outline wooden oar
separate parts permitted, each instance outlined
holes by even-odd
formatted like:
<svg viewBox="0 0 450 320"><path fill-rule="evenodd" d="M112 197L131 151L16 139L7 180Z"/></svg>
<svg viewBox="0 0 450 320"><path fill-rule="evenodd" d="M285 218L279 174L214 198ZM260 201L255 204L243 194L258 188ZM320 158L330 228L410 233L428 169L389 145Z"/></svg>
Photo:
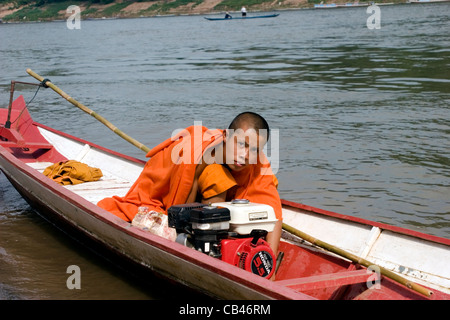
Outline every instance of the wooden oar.
<svg viewBox="0 0 450 320"><path fill-rule="evenodd" d="M27 73L39 81L45 86L48 86L68 101L74 105L95 118L105 125L115 133L124 139L137 147L147 153L151 150L143 144L131 137L126 134L111 123L103 117L76 100L71 97L47 79L45 79L31 70L32 69L27 69Z"/></svg>
<svg viewBox="0 0 450 320"><path fill-rule="evenodd" d="M348 259L363 266L368 267L377 267L380 271L381 274L411 289L430 298L433 292L393 272L371 262L361 257L355 255L344 250L322 241L299 230L287 224L283 223L283 229L311 243Z"/></svg>

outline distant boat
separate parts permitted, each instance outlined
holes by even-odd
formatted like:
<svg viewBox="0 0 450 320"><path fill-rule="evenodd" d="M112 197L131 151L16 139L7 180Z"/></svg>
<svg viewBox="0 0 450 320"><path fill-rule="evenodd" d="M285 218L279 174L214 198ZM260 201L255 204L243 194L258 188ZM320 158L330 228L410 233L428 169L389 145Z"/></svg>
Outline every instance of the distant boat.
<svg viewBox="0 0 450 320"><path fill-rule="evenodd" d="M335 8L354 7L366 7L370 5L369 3L351 2L343 4L330 3L332 4L322 4L324 3L314 5L314 8Z"/></svg>
<svg viewBox="0 0 450 320"><path fill-rule="evenodd" d="M240 20L240 19L244 20L248 19L267 18L271 18L279 16L279 14L269 14L269 15L251 16L240 17L224 18L213 18L203 17L206 19L211 21L228 20Z"/></svg>
<svg viewBox="0 0 450 320"><path fill-rule="evenodd" d="M314 8L335 8L338 6L334 3L330 4L316 4L315 3Z"/></svg>
<svg viewBox="0 0 450 320"><path fill-rule="evenodd" d="M353 3L347 3L340 5L337 6L339 7L365 7L369 6L369 3L363 3L355 2Z"/></svg>
<svg viewBox="0 0 450 320"><path fill-rule="evenodd" d="M407 3L416 4L424 3L428 3L445 2L449 2L450 0L408 0Z"/></svg>

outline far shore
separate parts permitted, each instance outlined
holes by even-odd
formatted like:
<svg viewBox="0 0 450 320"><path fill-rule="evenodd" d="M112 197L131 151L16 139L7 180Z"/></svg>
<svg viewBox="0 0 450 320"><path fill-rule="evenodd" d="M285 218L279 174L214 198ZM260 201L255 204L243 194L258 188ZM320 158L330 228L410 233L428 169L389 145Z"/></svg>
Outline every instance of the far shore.
<svg viewBox="0 0 450 320"><path fill-rule="evenodd" d="M191 4L168 8L164 7L165 1L161 0L145 2L134 2L125 7L119 5L124 3L120 0L107 5L96 4L96 5L79 2L78 5L81 12L81 20L99 20L131 18L163 17L176 16L220 15L228 11L233 15L240 15L240 10L222 10L219 5L223 0L206 0L196 5L192 2ZM6 4L0 5L0 20L4 23L41 22L52 21L63 21L70 17L73 12L66 12L68 3L60 3L58 8L55 3L38 7L29 5L27 6L16 7L12 4ZM266 2L247 8L248 15L257 14L263 12L276 12L311 9L318 10L335 10L347 8L362 7L368 7L373 1L362 2L345 0L337 0L330 2L335 7L327 7L315 8L313 3L311 3L307 0L275 0L272 2ZM376 3L376 5L409 4L404 0L384 0Z"/></svg>

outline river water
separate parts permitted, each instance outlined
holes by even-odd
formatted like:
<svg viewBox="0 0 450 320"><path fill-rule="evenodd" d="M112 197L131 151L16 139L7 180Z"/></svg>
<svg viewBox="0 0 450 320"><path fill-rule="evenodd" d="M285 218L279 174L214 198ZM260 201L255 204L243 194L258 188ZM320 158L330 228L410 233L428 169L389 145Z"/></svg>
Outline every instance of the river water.
<svg viewBox="0 0 450 320"><path fill-rule="evenodd" d="M282 198L341 213L408 228L444 237L450 237L450 115L450 46L449 3L433 4L381 6L381 29L368 29L366 8L285 11L278 18L211 22L200 16L189 16L120 20L81 21L81 29L69 30L65 22L0 25L0 105L8 106L10 80L35 81L24 71L28 68L49 79L73 97L96 111L134 138L152 148L175 131L198 122L212 128L224 128L240 111L249 110L261 113L278 135L268 147L273 162L279 158L276 168ZM83 248L40 218L0 173L0 299L164 299L170 296L170 289L158 282L148 289ZM123 153L144 159L143 152L122 140L94 119L71 105L49 89L41 89L28 107L35 120ZM69 290L66 285L68 265L81 266L81 290ZM37 89L18 85L18 92L29 102Z"/></svg>

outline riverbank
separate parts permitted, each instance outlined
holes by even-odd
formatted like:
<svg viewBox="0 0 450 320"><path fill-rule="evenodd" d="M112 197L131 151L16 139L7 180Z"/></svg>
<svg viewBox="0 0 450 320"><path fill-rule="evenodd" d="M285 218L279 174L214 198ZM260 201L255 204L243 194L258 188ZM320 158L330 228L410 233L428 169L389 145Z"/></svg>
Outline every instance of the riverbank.
<svg viewBox="0 0 450 320"><path fill-rule="evenodd" d="M246 1L228 0L165 0L134 2L121 0L117 0L107 4L93 3L88 1L75 3L81 8L81 19L88 19L117 18L126 18L147 17L163 15L184 15L209 14L239 11L242 4L247 2L252 5L246 5L248 12L269 11L314 8L314 4L321 2L318 0L250 0ZM50 3L44 5L40 5L36 2L30 3L26 5L18 5L13 2L0 4L0 18L4 22L52 21L65 19L71 14L66 12L67 8L74 3L70 1ZM383 0L376 3L405 3L406 0ZM348 3L348 0L329 0L328 3L343 4Z"/></svg>

